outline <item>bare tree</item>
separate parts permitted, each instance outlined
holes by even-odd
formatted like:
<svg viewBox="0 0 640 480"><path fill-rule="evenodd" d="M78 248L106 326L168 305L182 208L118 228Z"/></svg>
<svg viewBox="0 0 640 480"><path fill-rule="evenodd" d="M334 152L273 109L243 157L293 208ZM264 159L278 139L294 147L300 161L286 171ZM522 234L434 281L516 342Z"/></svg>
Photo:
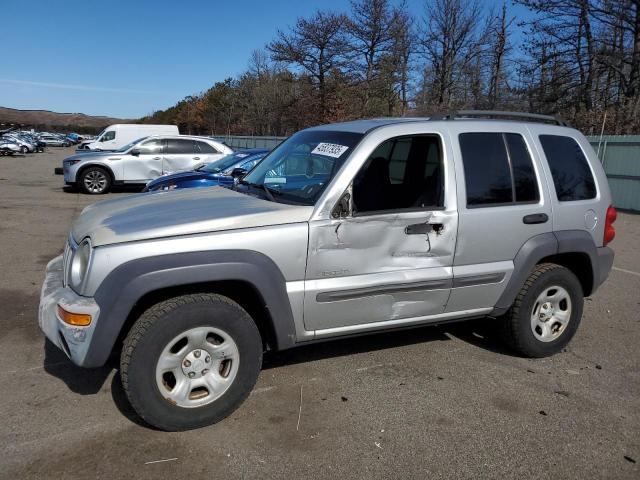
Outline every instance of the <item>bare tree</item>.
<svg viewBox="0 0 640 480"><path fill-rule="evenodd" d="M391 7L389 0L352 0L350 16L346 23L347 30L349 34L349 49L351 56L350 69L356 82L360 84L360 91L362 98L363 115L367 115L371 113L369 106L371 98L381 86L375 84L382 80L380 73L383 59L388 55L392 46L393 38L394 11Z"/></svg>
<svg viewBox="0 0 640 480"><path fill-rule="evenodd" d="M431 114L435 111L466 107L523 110L562 115L586 133L599 132L606 117L606 133L637 133L640 129L640 0L514 0L531 11L526 22L515 23L510 4L500 4L495 11L480 0L423 0L423 21L416 21L403 0L353 0L348 16L321 10L296 22L294 26L278 33L265 51L253 51L243 75L217 83L203 93L189 96L163 111L157 111L142 121L160 123L176 122L184 132L284 135L321 122L346 120L375 115ZM515 55L513 39L518 28L523 34L522 48Z"/></svg>
<svg viewBox="0 0 640 480"><path fill-rule="evenodd" d="M454 99L456 84L460 78L459 73L466 70L477 54L478 28L481 11L478 3L474 0L435 0L431 2L425 2L425 12L423 28L420 42L423 54L428 64L426 70L432 75L431 94L432 100L439 107L450 108Z"/></svg>
<svg viewBox="0 0 640 480"><path fill-rule="evenodd" d="M400 103L400 115L404 117L409 107L408 98L412 72L411 69L411 59L415 51L415 37L413 20L408 10L407 4L403 1L399 6L395 7L393 14L392 37L392 43L390 53L392 60L392 65L394 76L394 83L397 90Z"/></svg>
<svg viewBox="0 0 640 480"><path fill-rule="evenodd" d="M505 80L505 58L510 49L509 38L509 29L514 22L514 18L508 18L506 3L503 3L500 12L498 16L492 16L489 26L490 48L489 52L490 56L490 73L488 97L488 104L491 109L496 109L497 105L500 100L501 88Z"/></svg>
<svg viewBox="0 0 640 480"><path fill-rule="evenodd" d="M327 77L332 69L342 67L347 46L344 31L346 20L345 15L328 12L317 11L310 19L300 18L288 33L278 30L275 40L268 44L267 48L271 53L274 60L296 65L303 69L318 85L320 100L320 117L323 121L327 116Z"/></svg>

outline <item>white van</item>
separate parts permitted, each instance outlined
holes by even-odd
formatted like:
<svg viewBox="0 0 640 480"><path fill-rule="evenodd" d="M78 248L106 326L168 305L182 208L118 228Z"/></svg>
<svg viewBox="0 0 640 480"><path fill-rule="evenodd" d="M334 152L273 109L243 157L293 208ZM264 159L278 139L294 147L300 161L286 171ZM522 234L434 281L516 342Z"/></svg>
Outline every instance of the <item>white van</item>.
<svg viewBox="0 0 640 480"><path fill-rule="evenodd" d="M78 149L85 149L97 151L106 151L118 149L140 138L155 135L178 135L179 131L176 125L126 124L114 124L104 129L95 139L84 141L79 145Z"/></svg>

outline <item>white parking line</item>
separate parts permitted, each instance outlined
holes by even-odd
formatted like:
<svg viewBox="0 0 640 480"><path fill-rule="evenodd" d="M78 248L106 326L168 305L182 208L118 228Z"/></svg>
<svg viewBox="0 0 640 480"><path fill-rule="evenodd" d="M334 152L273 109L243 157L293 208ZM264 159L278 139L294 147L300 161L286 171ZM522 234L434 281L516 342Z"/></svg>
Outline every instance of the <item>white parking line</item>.
<svg viewBox="0 0 640 480"><path fill-rule="evenodd" d="M640 277L640 273L638 272L633 271L620 268L616 267L612 267L612 269L618 271L626 273Z"/></svg>
<svg viewBox="0 0 640 480"><path fill-rule="evenodd" d="M11 374L21 373L43 369L47 367L59 366L60 365L69 364L68 360L63 362L49 363L45 365L36 366L24 369L14 370L2 371L1 370L0 375Z"/></svg>
<svg viewBox="0 0 640 480"><path fill-rule="evenodd" d="M145 462L145 465L149 465L159 463L168 462L178 460L177 456L173 458L164 459L158 460Z"/></svg>

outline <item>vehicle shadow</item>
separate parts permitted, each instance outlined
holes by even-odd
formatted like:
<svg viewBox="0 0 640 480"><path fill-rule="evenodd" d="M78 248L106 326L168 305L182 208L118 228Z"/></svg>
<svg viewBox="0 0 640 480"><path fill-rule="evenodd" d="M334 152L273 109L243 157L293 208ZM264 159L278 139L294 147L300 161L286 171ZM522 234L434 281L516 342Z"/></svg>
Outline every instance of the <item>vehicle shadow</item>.
<svg viewBox="0 0 640 480"><path fill-rule="evenodd" d="M114 367L111 358L104 367L90 369L79 367L72 363L60 349L49 340L45 338L44 350L45 354L44 363L44 368L45 372L63 381L71 391L84 395L92 395L99 392Z"/></svg>
<svg viewBox="0 0 640 480"><path fill-rule="evenodd" d="M278 352L266 352L263 361L263 369L277 368L283 366L311 361L369 352L423 343L438 341L448 341L453 337L475 346L498 354L510 356L515 355L501 340L495 320L480 320L476 319L434 326L430 325L394 331L388 331L309 344Z"/></svg>
<svg viewBox="0 0 640 480"><path fill-rule="evenodd" d="M79 187L72 185L64 185L62 188L63 192L71 194L82 194L88 197L92 197L97 199L105 199L109 197L109 193L140 193L145 185L116 185L112 186L107 194L101 195L94 195L84 194Z"/></svg>
<svg viewBox="0 0 640 480"><path fill-rule="evenodd" d="M503 355L515 356L502 342L494 320L470 320L436 326L422 326L410 329L382 332L305 345L279 352L266 352L263 361L263 370L267 370L302 363L419 344L441 341L450 341L453 337L480 348ZM105 366L93 369L87 369L76 366L54 345L46 339L44 369L49 374L63 380L70 390L81 395L93 395L100 391L111 373L115 371L111 380L110 389L114 403L122 415L137 425L152 429L135 411L127 399L121 380L119 369L118 354L112 355Z"/></svg>

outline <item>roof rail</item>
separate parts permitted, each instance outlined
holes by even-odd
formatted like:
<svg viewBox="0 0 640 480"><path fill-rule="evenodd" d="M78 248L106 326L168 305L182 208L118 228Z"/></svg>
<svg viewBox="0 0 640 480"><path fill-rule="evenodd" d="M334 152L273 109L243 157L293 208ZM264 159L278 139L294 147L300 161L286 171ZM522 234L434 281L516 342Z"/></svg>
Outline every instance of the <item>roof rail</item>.
<svg viewBox="0 0 640 480"><path fill-rule="evenodd" d="M560 118L555 116L521 112L500 111L486 110L458 110L453 112L436 114L430 117L431 120L452 120L458 118L487 118L513 120L524 120L537 121L543 123L552 123L561 126L569 126L566 122Z"/></svg>

